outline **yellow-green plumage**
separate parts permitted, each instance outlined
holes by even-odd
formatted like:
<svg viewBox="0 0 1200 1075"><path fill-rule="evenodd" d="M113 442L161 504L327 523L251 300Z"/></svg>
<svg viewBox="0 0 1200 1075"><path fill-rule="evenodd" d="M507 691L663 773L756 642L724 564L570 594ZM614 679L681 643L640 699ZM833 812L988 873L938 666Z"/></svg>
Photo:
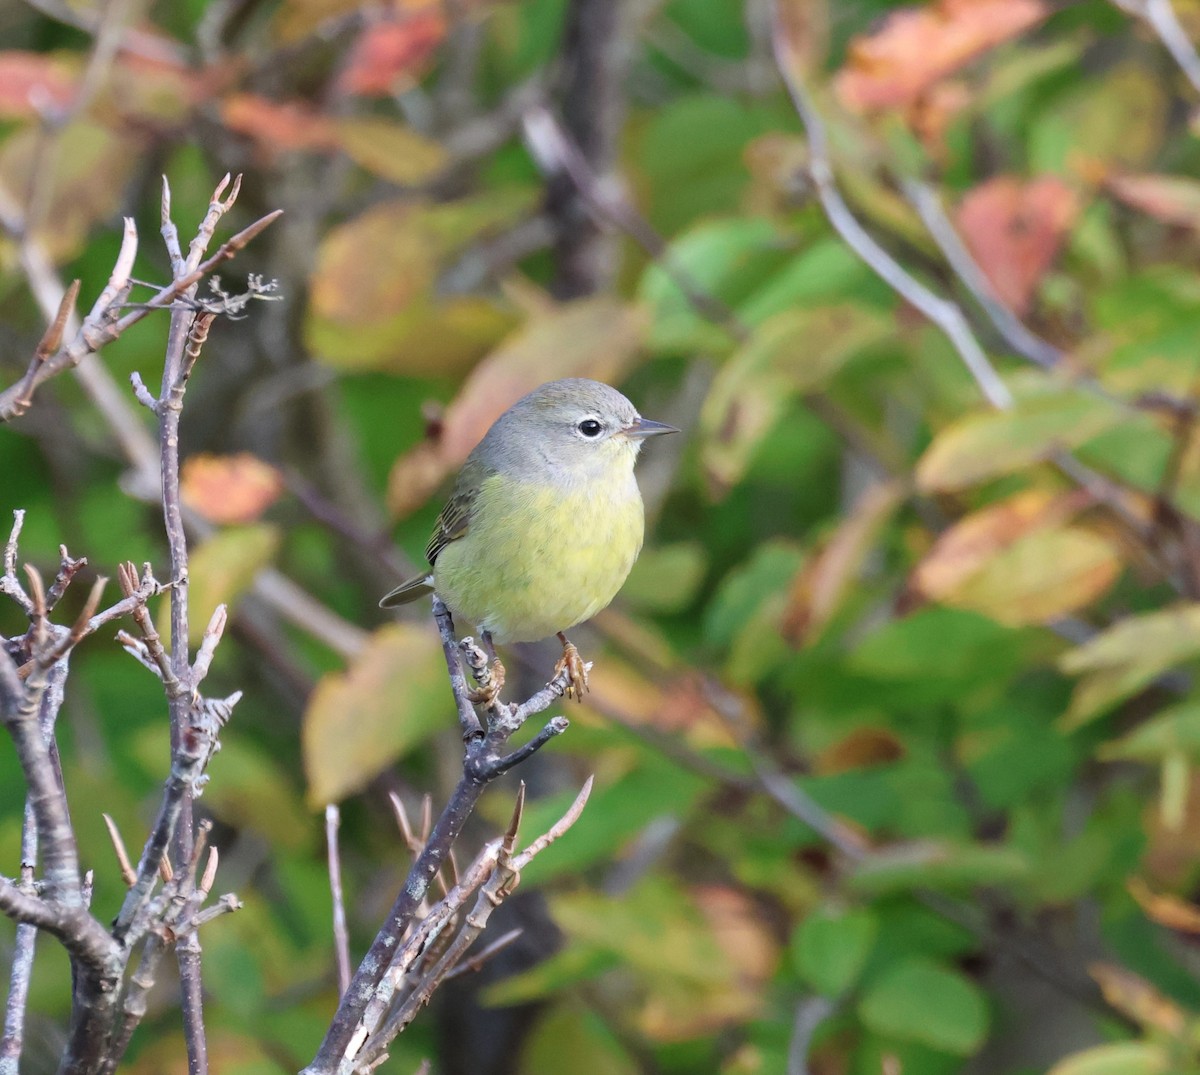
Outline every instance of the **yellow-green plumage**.
<svg viewBox="0 0 1200 1075"><path fill-rule="evenodd" d="M629 400L608 386L584 379L568 379L543 385L505 411L466 460L427 547L432 574L407 581L382 600L385 607L410 601L435 589L454 615L490 634L498 642L533 641L567 630L607 606L621 587L642 547L644 520L642 501L634 475L634 463L644 438L674 429L641 418Z"/></svg>
<svg viewBox="0 0 1200 1075"><path fill-rule="evenodd" d="M614 475L592 479L587 485L564 490L494 475L483 481L470 529L461 539L448 544L437 557L433 572L436 591L454 612L502 642L533 641L569 629L608 605L624 582L642 546L644 526L642 501L630 469L618 468ZM513 526L513 517L522 519L521 527Z"/></svg>

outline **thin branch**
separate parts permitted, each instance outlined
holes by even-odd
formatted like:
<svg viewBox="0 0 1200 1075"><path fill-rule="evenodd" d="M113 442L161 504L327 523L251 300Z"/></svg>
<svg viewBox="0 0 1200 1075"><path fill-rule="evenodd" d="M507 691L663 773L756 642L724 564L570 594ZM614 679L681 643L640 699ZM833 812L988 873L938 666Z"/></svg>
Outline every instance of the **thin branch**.
<svg viewBox="0 0 1200 1075"><path fill-rule="evenodd" d="M357 1053L387 1009L396 982L390 972L405 937L436 876L449 857L451 847L488 783L513 764L515 753L526 757L532 752L523 748L508 755L504 746L529 717L544 710L565 693L569 673L565 669L524 704L498 704L487 730L466 735L462 776L415 861L387 919L353 975L316 1057L305 1070L305 1075L330 1075L348 1072L358 1066ZM460 718L471 705L449 614L436 597L433 608L443 640L443 654ZM565 728L566 722L559 718L552 720L537 738L539 747ZM427 917L415 933L422 933L431 919ZM463 879L452 893L468 883Z"/></svg>
<svg viewBox="0 0 1200 1075"><path fill-rule="evenodd" d="M797 1006L793 1024L793 1029L788 1052L787 1075L809 1075L808 1056L811 1050L813 1037L816 1031L835 1011L835 1003L827 998L818 996L804 998Z"/></svg>
<svg viewBox="0 0 1200 1075"><path fill-rule="evenodd" d="M930 184L916 180L905 180L903 189L952 270L957 274L1003 338L1014 351L1047 370L1061 367L1066 357L1061 350L1030 331L999 297L991 283L970 253L947 215L938 193Z"/></svg>
<svg viewBox="0 0 1200 1075"><path fill-rule="evenodd" d="M373 1031L354 1060L354 1070L369 1069L383 1054L390 1043L407 1026L459 963L486 927L492 913L518 886L521 871L540 853L569 830L579 818L590 795L594 778L589 776L570 807L552 827L534 840L519 855L513 853L524 797L524 784L520 789L511 824L503 839L488 846L495 847L495 865L458 934L380 1029ZM398 955L397 962L405 966L404 958Z"/></svg>
<svg viewBox="0 0 1200 1075"><path fill-rule="evenodd" d="M1013 407L1013 397L971 331L968 321L956 303L936 294L914 277L866 231L845 202L836 184L824 123L803 85L784 28L777 20L774 41L777 63L790 97L807 134L810 155L807 172L830 224L858 257L907 302L940 328L954 347L985 398L998 410Z"/></svg>
<svg viewBox="0 0 1200 1075"><path fill-rule="evenodd" d="M333 931L339 991L339 997L344 995L349 985L351 972L348 931L345 910L338 834L341 820L340 811L336 804L328 804L325 810L325 820L328 868L332 901Z"/></svg>
<svg viewBox="0 0 1200 1075"><path fill-rule="evenodd" d="M1158 38L1170 54L1195 91L1200 94L1200 57L1176 15L1169 0L1112 0L1114 5L1144 22Z"/></svg>

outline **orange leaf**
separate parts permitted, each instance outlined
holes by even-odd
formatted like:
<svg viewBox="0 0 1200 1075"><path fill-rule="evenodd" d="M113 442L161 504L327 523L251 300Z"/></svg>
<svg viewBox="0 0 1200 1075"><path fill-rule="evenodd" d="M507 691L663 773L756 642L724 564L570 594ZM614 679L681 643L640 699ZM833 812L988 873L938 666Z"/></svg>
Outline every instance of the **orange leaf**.
<svg viewBox="0 0 1200 1075"><path fill-rule="evenodd" d="M902 9L893 13L875 33L852 40L847 63L834 79L837 92L846 106L859 111L912 106L938 80L964 66L978 55L1029 29L1048 15L1048 7L1040 0L940 0L925 7Z"/></svg>
<svg viewBox="0 0 1200 1075"><path fill-rule="evenodd" d="M1145 174L1147 175L1113 175L1106 178L1104 184L1107 190L1126 205L1168 224L1200 229L1200 183L1193 179L1178 176Z"/></svg>
<svg viewBox="0 0 1200 1075"><path fill-rule="evenodd" d="M366 96L385 96L393 94L397 88L411 82L425 70L435 50L445 36L447 28L445 17L440 9L419 10L400 19L381 22L366 28L352 47L348 60L338 79L337 89L343 93Z"/></svg>
<svg viewBox="0 0 1200 1075"><path fill-rule="evenodd" d="M814 642L839 608L847 592L856 580L864 559L870 551L880 530L901 502L904 490L898 482L882 482L868 488L819 553L807 560L792 582L780 630L784 638L795 645Z"/></svg>
<svg viewBox="0 0 1200 1075"><path fill-rule="evenodd" d="M230 456L203 454L190 457L184 462L181 473L181 496L186 504L211 521L220 524L247 523L256 520L279 497L283 487L282 477L276 469L248 452Z"/></svg>
<svg viewBox="0 0 1200 1075"><path fill-rule="evenodd" d="M905 755L906 751L902 741L893 731L879 727L859 727L839 741L824 749L816 759L815 770L819 775L829 775L896 762Z"/></svg>
<svg viewBox="0 0 1200 1075"><path fill-rule="evenodd" d="M221 112L224 123L229 129L248 136L264 148L274 151L332 149L339 145L336 129L332 121L307 105L296 102L276 102L254 94L234 94L223 100Z"/></svg>
<svg viewBox="0 0 1200 1075"><path fill-rule="evenodd" d="M442 478L457 470L493 422L518 399L543 382L557 378L582 376L610 382L618 379L632 363L640 345L646 322L639 309L606 296L569 302L534 317L515 332L473 370L457 396L447 407L438 436L397 459L389 478L389 507L394 517L418 502L413 490L433 490Z"/></svg>
<svg viewBox="0 0 1200 1075"><path fill-rule="evenodd" d="M0 51L0 119L21 119L33 117L47 110L54 111L68 106L74 95L77 78L73 65L55 56L16 50Z"/></svg>
<svg viewBox="0 0 1200 1075"><path fill-rule="evenodd" d="M983 567L992 556L1034 530L1065 522L1085 506L1087 495L1082 493L1056 494L1043 489L1029 489L964 517L944 531L913 573L912 584L925 597L935 600L950 593Z"/></svg>
<svg viewBox="0 0 1200 1075"><path fill-rule="evenodd" d="M1094 962L1088 966L1088 973L1097 982L1106 1001L1114 1008L1145 1028L1158 1030L1176 1038L1184 1034L1188 1021L1184 1011L1148 981L1124 967L1104 962Z"/></svg>
<svg viewBox="0 0 1200 1075"><path fill-rule="evenodd" d="M1192 934L1200 934L1200 907L1171 894L1155 894L1143 879L1135 877L1127 881L1127 889L1148 917L1153 921L1169 929Z"/></svg>
<svg viewBox="0 0 1200 1075"><path fill-rule="evenodd" d="M1038 285L1056 258L1068 229L1079 212L1080 206L1075 192L1059 179L1047 176L1025 183L1012 176L1000 176L979 185L965 195L959 207L957 223L968 248L991 284L998 298L1019 315L1027 313Z"/></svg>

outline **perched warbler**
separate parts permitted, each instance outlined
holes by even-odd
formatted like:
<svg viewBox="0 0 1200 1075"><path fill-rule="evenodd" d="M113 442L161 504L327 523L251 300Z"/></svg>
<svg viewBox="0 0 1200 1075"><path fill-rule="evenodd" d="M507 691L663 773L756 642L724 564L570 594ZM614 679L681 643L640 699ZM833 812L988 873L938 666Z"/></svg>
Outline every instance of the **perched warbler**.
<svg viewBox="0 0 1200 1075"><path fill-rule="evenodd" d="M586 666L563 632L606 608L625 581L642 547L645 511L634 475L634 462L646 437L678 431L674 427L642 418L627 397L605 384L575 377L544 384L518 401L497 419L463 465L425 551L432 572L405 582L382 598L381 607L392 607L436 591L453 615L478 626L486 643L534 641L556 633L565 651L556 671L569 670L569 692L578 698L587 687Z"/></svg>

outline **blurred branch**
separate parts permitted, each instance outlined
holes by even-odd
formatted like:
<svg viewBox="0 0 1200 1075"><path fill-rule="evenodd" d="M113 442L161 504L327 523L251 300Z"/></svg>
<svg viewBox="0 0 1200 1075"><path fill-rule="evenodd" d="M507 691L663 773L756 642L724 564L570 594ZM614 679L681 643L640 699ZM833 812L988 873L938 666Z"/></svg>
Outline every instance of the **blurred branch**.
<svg viewBox="0 0 1200 1075"><path fill-rule="evenodd" d="M1167 50L1194 89L1200 94L1200 60L1195 47L1182 27L1169 0L1110 0L1114 5L1147 25Z"/></svg>
<svg viewBox="0 0 1200 1075"><path fill-rule="evenodd" d="M348 933L345 910L338 833L341 821L340 810L336 804L328 804L325 809L325 822L328 866L333 910L333 929L339 996L344 995L349 985L351 970Z"/></svg>
<svg viewBox="0 0 1200 1075"><path fill-rule="evenodd" d="M551 112L543 106L529 109L524 118L523 127L526 144L537 166L547 176L564 176L571 181L589 212L597 222L603 222L629 235L659 266L697 312L728 331L733 339L742 342L750 332L726 306L696 283L684 267L676 262L663 239L630 201L618 181L599 175Z"/></svg>
<svg viewBox="0 0 1200 1075"><path fill-rule="evenodd" d="M616 157L617 141L624 112L624 66L629 46L625 38L628 0L567 0L558 65L561 82L560 100L564 124L588 167L607 181ZM559 298L568 299L597 293L608 285L616 269L616 250L581 200L581 190L570 176L555 172L547 176L546 210L556 224L555 271L550 290Z"/></svg>
<svg viewBox="0 0 1200 1075"><path fill-rule="evenodd" d="M806 132L810 157L806 170L830 224L859 258L901 297L941 329L954 347L985 398L996 409L1010 409L1014 398L974 336L966 318L957 304L936 294L914 277L865 230L845 201L837 187L824 122L803 85L798 58L794 53L785 28L777 14L774 43L778 66L792 102Z"/></svg>
<svg viewBox="0 0 1200 1075"><path fill-rule="evenodd" d="M1005 341L1019 354L1045 369L1059 368L1065 359L1063 352L1029 330L996 294L994 288L968 250L951 222L935 189L928 183L911 179L903 182L903 189L950 267L959 277Z"/></svg>
<svg viewBox="0 0 1200 1075"><path fill-rule="evenodd" d="M823 996L810 996L801 1001L797 1006L793 1023L793 1029L788 1052L787 1075L809 1075L808 1057L815 1032L835 1011L835 1003Z"/></svg>
<svg viewBox="0 0 1200 1075"><path fill-rule="evenodd" d="M564 695L570 678L565 667L544 688L522 703L504 703L497 698L488 706L486 728L475 713L471 703L459 647L455 644L450 613L435 595L432 605L443 643L443 653L463 732L465 746L461 777L413 865L386 920L352 978L316 1057L304 1071L304 1075L344 1075L364 1069L362 1050L392 1007L397 985L393 970L413 940L404 940L436 876L450 856L451 847L487 785L568 728L567 719L555 716L528 744L509 752L506 744L530 717L544 710ZM460 891L470 882L460 879L451 893ZM415 936L432 920L433 912L417 928ZM484 688L483 669L476 683Z"/></svg>

